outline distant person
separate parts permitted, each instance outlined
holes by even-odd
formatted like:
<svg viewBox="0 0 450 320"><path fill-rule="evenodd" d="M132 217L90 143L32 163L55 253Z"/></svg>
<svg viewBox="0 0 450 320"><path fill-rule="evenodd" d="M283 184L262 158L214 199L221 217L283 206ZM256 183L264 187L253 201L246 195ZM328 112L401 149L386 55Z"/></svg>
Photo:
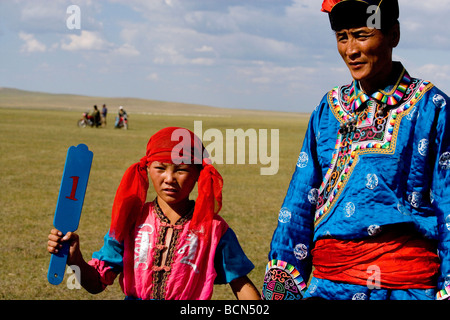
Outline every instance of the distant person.
<svg viewBox="0 0 450 320"><path fill-rule="evenodd" d="M95 127L99 127L101 124L101 118L100 113L98 109L97 105L95 105L93 106L94 110L92 114Z"/></svg>
<svg viewBox="0 0 450 320"><path fill-rule="evenodd" d="M106 126L107 122L107 114L108 110L105 103L104 105L103 103L101 114L101 122L103 127Z"/></svg>
<svg viewBox="0 0 450 320"><path fill-rule="evenodd" d="M127 113L123 107L124 106L120 106L119 108L117 118L116 116L115 128L119 128L123 127L126 129L127 129L127 125L128 117Z"/></svg>
<svg viewBox="0 0 450 320"><path fill-rule="evenodd" d="M94 253L89 263L84 260L80 251L80 242L78 234L69 232L64 235L54 228L48 237L48 252L57 253L64 241L70 244L69 256L67 261L68 265L77 265L81 271L80 280L83 287L91 293L99 293L114 282L115 278L120 274L119 282L127 299L202 300L211 299L215 283L229 284L237 299L254 300L260 299L260 294L247 275L254 267L243 251L233 231L218 214L222 205L222 177L212 165L199 138L192 132L184 128L170 127L156 132L148 142L145 156L140 161L127 169L118 188L113 205L110 231L104 236L104 244L100 251ZM153 201L145 202L150 181L157 195ZM189 196L197 182L198 194L196 201L190 200ZM178 135L179 139L173 139L173 135Z"/></svg>
<svg viewBox="0 0 450 320"><path fill-rule="evenodd" d="M325 0L321 10L327 12L336 38L338 51L353 77L353 83L337 87L328 92L312 113L293 176L278 217L278 225L273 235L263 290L264 299L287 299L316 298L339 300L419 300L449 299L450 292L450 98L428 81L412 77L400 62L392 61L393 51L400 41L399 7L397 0Z"/></svg>

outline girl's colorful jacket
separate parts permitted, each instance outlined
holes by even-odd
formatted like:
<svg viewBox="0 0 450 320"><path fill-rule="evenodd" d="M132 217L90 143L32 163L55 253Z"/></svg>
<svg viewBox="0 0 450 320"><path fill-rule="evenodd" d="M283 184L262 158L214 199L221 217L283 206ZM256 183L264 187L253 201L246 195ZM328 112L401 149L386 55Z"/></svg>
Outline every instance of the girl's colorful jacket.
<svg viewBox="0 0 450 320"><path fill-rule="evenodd" d="M154 201L147 203L144 208L145 213L135 225L134 232L121 243L107 234L104 239L104 245L100 251L94 253L92 260L88 263L99 270L102 283L106 286L112 284L117 275L120 274L120 286L128 299L204 300L211 299L214 283L227 283L250 272L254 266L247 258L241 248L234 233L220 216L216 216L212 223L211 238L207 241L202 240L201 236L190 231L189 226L192 212L178 221L175 225L171 225ZM172 232L170 243L166 238L169 228ZM167 248L167 255L164 263L162 251Z"/></svg>

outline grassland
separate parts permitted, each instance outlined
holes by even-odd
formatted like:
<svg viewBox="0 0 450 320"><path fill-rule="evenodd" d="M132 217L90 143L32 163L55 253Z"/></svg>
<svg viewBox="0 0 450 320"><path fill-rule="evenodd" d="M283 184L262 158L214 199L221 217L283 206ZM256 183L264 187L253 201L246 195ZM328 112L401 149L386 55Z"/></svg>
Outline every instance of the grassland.
<svg viewBox="0 0 450 320"><path fill-rule="evenodd" d="M225 132L225 129L279 129L279 172L272 176L260 176L260 165L238 164L216 165L225 181L223 193L224 205L221 214L234 230L244 250L256 266L249 276L257 286L261 288L271 237L277 222L277 216L294 168L306 127L308 116L299 114L234 110L132 99L115 99L31 93L0 89L0 169L0 299L124 299L118 281L101 294L91 295L83 290L69 290L65 282L58 286L52 286L47 282L46 275L50 256L46 250L47 235L51 227L67 148L84 142L95 154L78 232L81 239L81 249L86 260L101 247L103 235L108 231L111 208L115 191L126 168L143 156L148 139L154 132L166 126L182 126L193 130L194 121L202 120L203 130L215 128ZM106 128L77 128L76 123L82 111L90 109L93 104L101 105L105 102L111 109ZM113 129L115 107L120 104L125 105L130 114L130 131ZM235 299L228 286L216 286L213 299ZM148 200L156 196L149 190Z"/></svg>

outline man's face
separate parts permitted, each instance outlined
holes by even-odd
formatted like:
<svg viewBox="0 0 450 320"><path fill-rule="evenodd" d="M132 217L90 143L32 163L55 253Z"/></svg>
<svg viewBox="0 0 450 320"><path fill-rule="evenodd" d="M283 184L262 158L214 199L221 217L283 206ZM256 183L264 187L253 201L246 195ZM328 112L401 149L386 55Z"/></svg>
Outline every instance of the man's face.
<svg viewBox="0 0 450 320"><path fill-rule="evenodd" d="M375 91L382 88L376 87L381 84L389 77L392 66L392 50L398 43L398 39L392 29L387 35L377 29L365 27L360 28L344 29L336 32L337 46L340 54L350 71L352 76L355 80L359 81L363 89L367 91Z"/></svg>

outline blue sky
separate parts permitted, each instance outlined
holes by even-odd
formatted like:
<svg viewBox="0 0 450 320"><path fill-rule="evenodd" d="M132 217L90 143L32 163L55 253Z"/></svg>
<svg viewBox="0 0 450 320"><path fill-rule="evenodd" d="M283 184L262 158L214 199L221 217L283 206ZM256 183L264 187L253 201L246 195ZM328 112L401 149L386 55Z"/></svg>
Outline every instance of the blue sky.
<svg viewBox="0 0 450 320"><path fill-rule="evenodd" d="M329 26L327 15L320 11L322 0L72 0L0 0L0 87L13 87L27 90L113 97L133 97L200 104L221 107L308 112L312 111L325 93L334 86L351 82L350 75L337 53L334 35ZM394 58L401 61L412 75L430 80L446 92L450 94L450 0L400 0L402 37L399 47L394 50ZM70 15L66 11L71 4L80 7L81 29L67 29L66 21Z"/></svg>

